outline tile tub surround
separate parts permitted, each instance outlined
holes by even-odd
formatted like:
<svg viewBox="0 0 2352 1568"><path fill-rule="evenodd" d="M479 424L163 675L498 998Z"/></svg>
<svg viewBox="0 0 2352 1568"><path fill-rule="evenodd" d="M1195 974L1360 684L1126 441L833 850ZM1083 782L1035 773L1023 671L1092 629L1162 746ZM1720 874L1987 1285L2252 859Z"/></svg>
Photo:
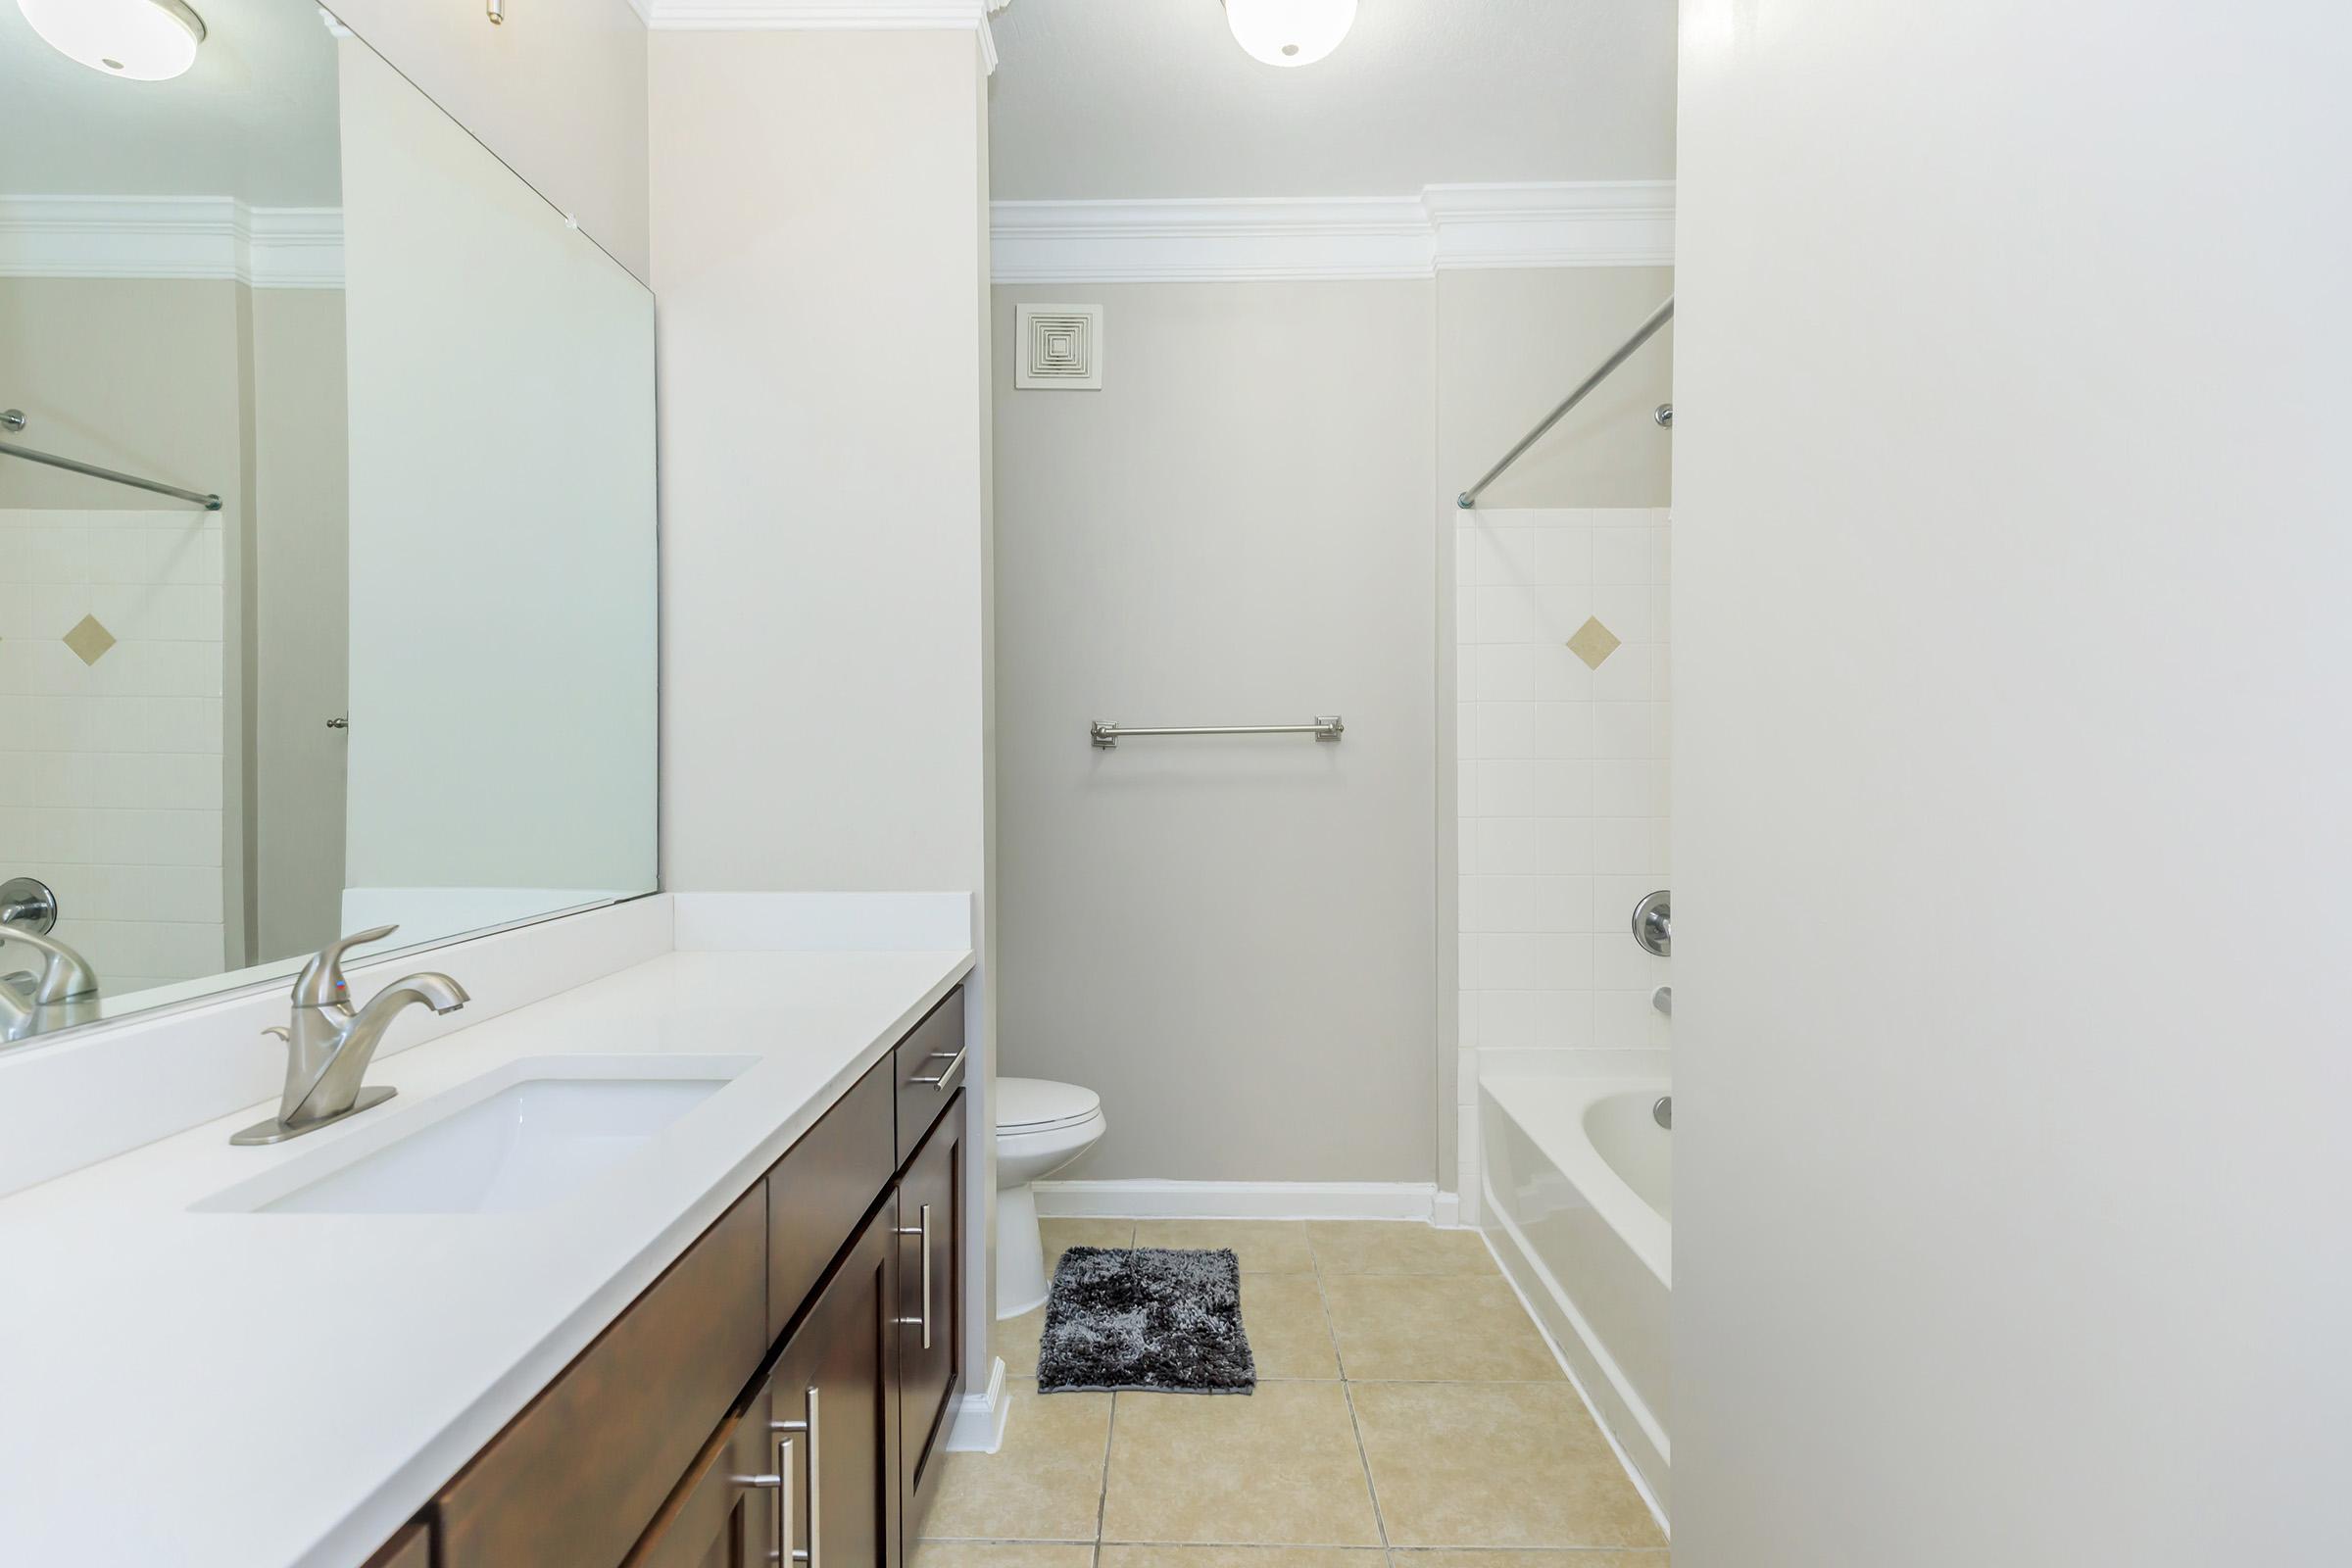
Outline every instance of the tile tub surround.
<svg viewBox="0 0 2352 1568"><path fill-rule="evenodd" d="M113 993L216 973L224 962L223 818L223 532L220 514L184 508L72 511L0 509L0 544L11 564L0 596L0 718L12 740L10 764L0 782L0 843L9 846L10 874L35 875L56 889L63 912L56 934L86 956Z"/></svg>
<svg viewBox="0 0 2352 1568"><path fill-rule="evenodd" d="M11 1261L13 1334L0 1348L10 1419L0 1425L0 1561L172 1561L183 1568L350 1568L385 1538L487 1442L972 964L968 951L849 953L670 952L380 1058L369 1078L400 1090L384 1110L271 1151L231 1149L226 1135L258 1112L254 1105L0 1200L0 1247ZM379 1115L394 1118L514 1059L553 1054L710 1053L712 1041L760 1060L576 1200L532 1212L501 1215L304 1215L193 1213L188 1205L289 1159L310 1159ZM125 1500L118 1480L85 1462L133 1404L204 1413L206 1442L185 1446ZM333 1399L255 1401L255 1369L289 1363L335 1366ZM601 917L659 921L667 946L669 902L643 900ZM469 981L459 946L433 958Z"/></svg>
<svg viewBox="0 0 2352 1568"><path fill-rule="evenodd" d="M1045 1220L1048 1253L1072 1245L1229 1246L1241 1256L1244 1321L1260 1357L1258 1393L1245 1399L1148 1394L1038 1396L1031 1378L1042 1312L998 1324L997 1345L1012 1375L1014 1408L1002 1451L954 1455L912 1568L1053 1568L1052 1549L1097 1550L1093 1568L1667 1568L1665 1539L1477 1235L1414 1223ZM1442 1455L1426 1440L1431 1429L1449 1433Z"/></svg>
<svg viewBox="0 0 2352 1568"><path fill-rule="evenodd" d="M1651 991L1669 980L1670 962L1642 952L1628 933L1632 907L1647 891L1668 886L1669 521L1664 509L1504 509L1454 514L1457 674L1457 1186L1464 1222L1476 1222L1479 1185L1476 1052L1483 1048L1664 1048L1670 1024L1650 1004Z"/></svg>

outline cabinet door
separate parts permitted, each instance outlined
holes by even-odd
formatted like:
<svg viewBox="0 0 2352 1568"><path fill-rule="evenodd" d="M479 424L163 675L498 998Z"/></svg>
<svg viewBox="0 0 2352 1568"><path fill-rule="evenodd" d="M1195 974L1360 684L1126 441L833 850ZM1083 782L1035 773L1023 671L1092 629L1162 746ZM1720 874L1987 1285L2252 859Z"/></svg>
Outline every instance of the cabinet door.
<svg viewBox="0 0 2352 1568"><path fill-rule="evenodd" d="M770 1560L761 1527L768 1517L760 1498L780 1488L781 1478L759 1470L765 1448L764 1421L748 1417L729 1421L706 1447L623 1564L623 1568L764 1568Z"/></svg>
<svg viewBox="0 0 2352 1568"><path fill-rule="evenodd" d="M767 1424L766 1467L783 1485L767 1491L763 1538L772 1551L781 1534L785 1556L814 1568L895 1568L900 1555L899 1413L897 1383L895 1211L887 1200L870 1218L780 1352L773 1374L753 1402L751 1416Z"/></svg>
<svg viewBox="0 0 2352 1568"><path fill-rule="evenodd" d="M899 1336L902 1510L908 1529L915 1528L934 1489L948 1422L958 1388L962 1334L963 1097L958 1093L901 1178L898 1200L901 1244Z"/></svg>

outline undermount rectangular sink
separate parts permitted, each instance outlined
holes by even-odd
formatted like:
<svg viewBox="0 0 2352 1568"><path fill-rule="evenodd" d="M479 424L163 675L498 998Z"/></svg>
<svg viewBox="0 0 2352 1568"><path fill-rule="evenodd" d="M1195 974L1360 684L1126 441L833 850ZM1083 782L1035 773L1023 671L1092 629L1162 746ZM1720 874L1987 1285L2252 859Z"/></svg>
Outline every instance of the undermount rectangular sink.
<svg viewBox="0 0 2352 1568"><path fill-rule="evenodd" d="M498 1213L537 1209L554 1204L637 1152L666 1128L718 1092L759 1058L746 1056L587 1056L525 1058L444 1093L280 1168L196 1203L202 1211L298 1213Z"/></svg>

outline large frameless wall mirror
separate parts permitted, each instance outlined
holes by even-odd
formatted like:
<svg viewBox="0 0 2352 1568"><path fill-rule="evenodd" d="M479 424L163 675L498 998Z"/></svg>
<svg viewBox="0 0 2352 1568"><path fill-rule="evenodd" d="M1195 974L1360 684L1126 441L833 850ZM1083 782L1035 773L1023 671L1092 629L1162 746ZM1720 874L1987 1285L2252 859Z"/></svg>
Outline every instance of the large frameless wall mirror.
<svg viewBox="0 0 2352 1568"><path fill-rule="evenodd" d="M640 894L656 887L657 677L653 306L642 285L342 24L304 0L0 0L0 100L8 131L0 193L0 1045L269 977L341 933L397 924L384 952Z"/></svg>

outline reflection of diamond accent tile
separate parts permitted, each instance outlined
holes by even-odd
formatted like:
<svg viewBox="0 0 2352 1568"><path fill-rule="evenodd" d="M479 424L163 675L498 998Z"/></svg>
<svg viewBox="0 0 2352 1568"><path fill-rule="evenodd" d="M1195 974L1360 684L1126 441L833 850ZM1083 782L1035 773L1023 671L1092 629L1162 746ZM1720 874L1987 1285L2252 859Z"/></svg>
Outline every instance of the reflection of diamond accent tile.
<svg viewBox="0 0 2352 1568"><path fill-rule="evenodd" d="M93 665L116 645L118 639L93 615L87 614L61 639L86 664Z"/></svg>
<svg viewBox="0 0 2352 1568"><path fill-rule="evenodd" d="M1590 617L1567 641L1567 645L1590 668L1596 669L1621 646L1621 640L1595 617Z"/></svg>

